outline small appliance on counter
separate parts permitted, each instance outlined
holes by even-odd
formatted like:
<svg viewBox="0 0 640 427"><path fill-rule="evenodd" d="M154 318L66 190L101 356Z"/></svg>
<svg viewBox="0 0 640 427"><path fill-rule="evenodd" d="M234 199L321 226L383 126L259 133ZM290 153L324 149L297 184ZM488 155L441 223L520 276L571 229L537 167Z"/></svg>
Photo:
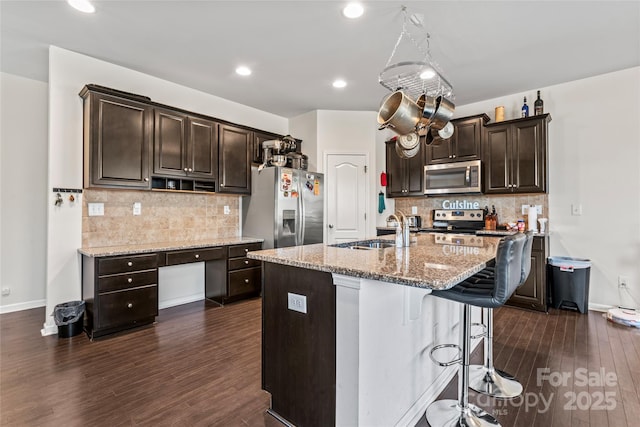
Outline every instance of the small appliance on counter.
<svg viewBox="0 0 640 427"><path fill-rule="evenodd" d="M421 228L422 226L422 221L420 216L418 215L411 215L406 217L410 228Z"/></svg>

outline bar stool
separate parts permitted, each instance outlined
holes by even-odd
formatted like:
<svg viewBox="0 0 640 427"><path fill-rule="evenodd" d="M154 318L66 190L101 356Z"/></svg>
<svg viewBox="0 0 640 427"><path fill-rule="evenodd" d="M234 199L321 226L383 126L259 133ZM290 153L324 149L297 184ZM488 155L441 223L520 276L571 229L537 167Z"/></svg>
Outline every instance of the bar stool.
<svg viewBox="0 0 640 427"><path fill-rule="evenodd" d="M469 369L469 387L476 392L496 398L513 398L522 394L523 386L510 374L495 368L493 364L493 308L483 308L483 317L486 318L485 333L471 338L484 337L484 365L471 365ZM525 240L523 248L521 273L519 286L523 285L530 273L531 267L531 255L533 239L533 231L528 231L525 235ZM492 286L495 279L495 267L488 267L465 281L471 285L482 286Z"/></svg>
<svg viewBox="0 0 640 427"><path fill-rule="evenodd" d="M432 295L462 303L460 327L461 331L461 342L459 346L451 344L436 345L429 354L433 361L441 366L449 366L455 364L460 364L458 375L458 400L439 400L430 404L425 414L427 420L432 427L448 426L472 426L476 427L500 425L494 417L485 411L469 402L469 368L471 333L471 306L490 308L502 306L509 298L519 285L521 276L523 247L526 239L524 235L520 233L502 239L498 245L496 256L495 271L495 279L492 286L484 284L479 286L465 282L460 283L448 290L433 290ZM447 362L441 362L435 359L433 352L446 347L457 347L461 354L458 359Z"/></svg>

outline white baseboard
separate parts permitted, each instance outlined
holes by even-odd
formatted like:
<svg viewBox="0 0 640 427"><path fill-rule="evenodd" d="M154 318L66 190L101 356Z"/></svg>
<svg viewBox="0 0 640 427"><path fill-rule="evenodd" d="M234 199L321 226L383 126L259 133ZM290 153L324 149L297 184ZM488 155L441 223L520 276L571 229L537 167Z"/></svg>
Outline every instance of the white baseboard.
<svg viewBox="0 0 640 427"><path fill-rule="evenodd" d="M588 306L588 310L590 310L602 312L606 312L610 309L615 307L613 306L600 304L594 303L589 303Z"/></svg>
<svg viewBox="0 0 640 427"><path fill-rule="evenodd" d="M204 292L202 293L175 298L162 301L159 301L158 305L158 309L163 309L180 305L194 302L199 301L204 299Z"/></svg>
<svg viewBox="0 0 640 427"><path fill-rule="evenodd" d="M429 404L432 403L454 377L458 370L458 366L454 365L454 366L445 367L444 370L429 387L411 407L400 420L396 423L396 427L405 426L415 426L421 419L424 415Z"/></svg>
<svg viewBox="0 0 640 427"><path fill-rule="evenodd" d="M11 304L0 306L0 314L9 313L19 311L36 308L42 307L46 306L46 300L42 300L28 301L27 302Z"/></svg>
<svg viewBox="0 0 640 427"><path fill-rule="evenodd" d="M444 372L438 376L434 382L429 387L411 407L400 420L396 423L396 427L405 426L415 426L425 414L427 408L446 387L458 371L459 367L457 364L444 368ZM471 352L472 354L475 350L484 340L472 340L472 347Z"/></svg>
<svg viewBox="0 0 640 427"><path fill-rule="evenodd" d="M42 336L44 336L53 335L58 333L58 329L54 322L52 325L45 322L43 325L43 329L40 330Z"/></svg>

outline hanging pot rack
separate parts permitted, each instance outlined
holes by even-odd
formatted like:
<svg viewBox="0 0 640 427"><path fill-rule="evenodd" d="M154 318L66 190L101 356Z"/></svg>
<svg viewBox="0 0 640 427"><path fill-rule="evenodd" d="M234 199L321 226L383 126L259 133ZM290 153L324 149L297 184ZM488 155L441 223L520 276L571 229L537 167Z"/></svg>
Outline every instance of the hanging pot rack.
<svg viewBox="0 0 640 427"><path fill-rule="evenodd" d="M423 94L434 97L443 96L449 99L454 99L453 88L431 56L429 43L430 33L426 33L427 48L426 50L420 45L407 29L407 23L408 19L406 6L402 6L403 18L402 30L384 68L380 73L378 79L381 85L392 92L400 90L415 100ZM421 60L392 62L398 48L406 37L422 56ZM422 73L430 70L434 73L433 77L424 79L420 77Z"/></svg>

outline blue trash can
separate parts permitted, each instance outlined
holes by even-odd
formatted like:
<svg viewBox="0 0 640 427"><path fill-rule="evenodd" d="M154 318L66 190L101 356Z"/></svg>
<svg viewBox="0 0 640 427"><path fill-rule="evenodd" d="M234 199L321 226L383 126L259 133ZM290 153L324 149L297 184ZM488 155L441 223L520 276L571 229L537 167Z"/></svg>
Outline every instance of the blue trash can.
<svg viewBox="0 0 640 427"><path fill-rule="evenodd" d="M577 309L581 313L586 313L588 309L590 273L591 263L589 259L566 257L555 256L548 259L551 271L550 278L552 301L553 308L564 308Z"/></svg>

